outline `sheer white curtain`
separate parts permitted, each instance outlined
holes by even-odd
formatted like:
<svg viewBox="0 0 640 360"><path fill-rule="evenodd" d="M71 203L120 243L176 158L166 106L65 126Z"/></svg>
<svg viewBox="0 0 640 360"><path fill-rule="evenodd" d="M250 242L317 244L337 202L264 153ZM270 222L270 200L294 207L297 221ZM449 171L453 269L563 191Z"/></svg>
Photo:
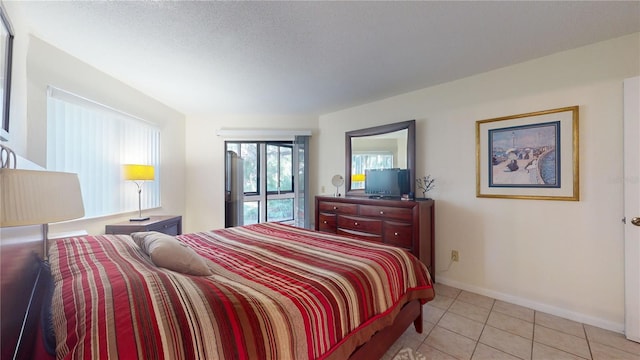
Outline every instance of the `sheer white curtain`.
<svg viewBox="0 0 640 360"><path fill-rule="evenodd" d="M133 183L124 181L122 177L122 164L143 164L155 166L155 181L144 182L142 193L142 209L160 207L160 189L159 154L160 130L149 123L119 111L54 87L49 87L47 99L47 169L57 171L73 172L79 175L85 207L85 217L95 217L137 210L138 206L137 186Z"/></svg>

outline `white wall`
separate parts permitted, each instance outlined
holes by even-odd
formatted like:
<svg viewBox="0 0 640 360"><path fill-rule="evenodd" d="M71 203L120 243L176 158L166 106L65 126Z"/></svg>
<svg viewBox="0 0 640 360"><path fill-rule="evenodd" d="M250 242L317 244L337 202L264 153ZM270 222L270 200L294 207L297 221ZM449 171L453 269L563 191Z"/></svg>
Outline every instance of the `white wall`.
<svg viewBox="0 0 640 360"><path fill-rule="evenodd" d="M295 130L304 129L313 130L310 142L310 164L316 164L318 155L316 138L321 134L317 131L318 120L317 116L269 116L247 115L212 115L210 116L188 116L186 122L186 179L187 186L186 193L187 220L184 226L185 232L204 231L224 227L224 200L225 140L235 140L230 138L226 139L216 135L219 129L270 129ZM316 188L316 167L312 165L310 172L310 189Z"/></svg>
<svg viewBox="0 0 640 360"><path fill-rule="evenodd" d="M430 195L436 199L436 277L437 281L613 330L622 331L624 318L622 203L622 79L640 74L640 33L584 47L333 113L320 116L318 180L317 193L324 186L329 188L332 174L344 174L344 131L411 119L417 119L417 176L430 174L436 178L436 188ZM562 107L580 105L580 176L581 198L580 202L475 198L475 122L479 120ZM460 261L451 265L449 261L451 249L460 251Z"/></svg>
<svg viewBox="0 0 640 360"><path fill-rule="evenodd" d="M44 167L46 163L46 85L53 85L99 102L156 124L161 128L162 181L161 196L162 208L150 210L146 214L185 214L184 192L185 186L185 154L184 115L143 94L138 91L37 38L29 35L30 29L25 25L22 9L16 2L3 2L13 26L15 34L13 62L14 66L11 97L10 138L8 145L20 155ZM91 235L104 233L104 225L128 219L131 214L121 214L116 216L54 224L49 227L52 234L86 229Z"/></svg>
<svg viewBox="0 0 640 360"><path fill-rule="evenodd" d="M43 166L46 166L46 92L49 85L77 94L145 120L159 126L161 133L160 149L161 159L161 208L145 211L146 215L157 214L169 214L182 215L185 211L185 203L183 195L185 187L184 164L185 155L184 115L168 107L52 46L37 38L31 36L27 58L28 131L27 158ZM128 219L131 214L121 214L117 216L107 217L83 222L82 226L91 234L104 233L104 225L110 223ZM52 232L67 228L74 228L79 224L52 224Z"/></svg>

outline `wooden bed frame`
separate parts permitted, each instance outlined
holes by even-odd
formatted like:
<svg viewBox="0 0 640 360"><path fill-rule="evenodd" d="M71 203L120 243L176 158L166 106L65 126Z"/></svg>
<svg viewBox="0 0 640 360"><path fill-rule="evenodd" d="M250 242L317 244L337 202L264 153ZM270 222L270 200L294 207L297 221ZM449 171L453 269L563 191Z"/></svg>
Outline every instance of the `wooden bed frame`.
<svg viewBox="0 0 640 360"><path fill-rule="evenodd" d="M0 241L0 293L1 297L0 308L0 314L2 321L0 333L2 346L0 359L29 359L40 358L44 353L41 337L40 314L45 291L42 285L44 276L41 272L40 259L42 255L42 240L31 240L8 245ZM405 305L400 311L391 325L374 334L368 342L361 346L348 357L352 360L368 360L381 358L392 345L412 323L418 333L422 333L422 307L419 300L413 300Z"/></svg>
<svg viewBox="0 0 640 360"><path fill-rule="evenodd" d="M40 276L41 267L39 259L42 255L42 240L27 240L23 242L8 244L0 240L0 312L1 324L0 336L2 345L0 359L30 359L35 357L34 349L37 345L40 315L40 310L45 293Z"/></svg>
<svg viewBox="0 0 640 360"><path fill-rule="evenodd" d="M355 351L349 358L351 360L363 360L380 359L392 345L404 332L413 322L416 331L421 334L423 330L422 313L422 306L418 300L413 300L405 305L392 324L373 335L370 340Z"/></svg>

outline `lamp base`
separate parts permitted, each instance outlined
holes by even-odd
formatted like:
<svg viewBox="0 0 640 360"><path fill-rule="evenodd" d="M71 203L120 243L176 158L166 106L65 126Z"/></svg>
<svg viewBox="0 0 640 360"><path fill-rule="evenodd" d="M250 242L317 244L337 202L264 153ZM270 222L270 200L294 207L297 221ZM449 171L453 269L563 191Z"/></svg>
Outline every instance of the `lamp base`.
<svg viewBox="0 0 640 360"><path fill-rule="evenodd" d="M149 217L141 217L139 218L130 218L130 221L143 221L148 220L151 218Z"/></svg>

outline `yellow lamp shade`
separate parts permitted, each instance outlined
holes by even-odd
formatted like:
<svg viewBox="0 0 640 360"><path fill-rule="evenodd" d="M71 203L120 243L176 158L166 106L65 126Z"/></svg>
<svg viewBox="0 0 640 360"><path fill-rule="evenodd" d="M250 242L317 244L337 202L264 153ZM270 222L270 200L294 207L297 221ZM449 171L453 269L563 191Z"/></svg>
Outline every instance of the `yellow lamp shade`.
<svg viewBox="0 0 640 360"><path fill-rule="evenodd" d="M124 180L132 180L136 181L141 180L154 180L154 167L150 165L129 164L125 164L123 167Z"/></svg>

